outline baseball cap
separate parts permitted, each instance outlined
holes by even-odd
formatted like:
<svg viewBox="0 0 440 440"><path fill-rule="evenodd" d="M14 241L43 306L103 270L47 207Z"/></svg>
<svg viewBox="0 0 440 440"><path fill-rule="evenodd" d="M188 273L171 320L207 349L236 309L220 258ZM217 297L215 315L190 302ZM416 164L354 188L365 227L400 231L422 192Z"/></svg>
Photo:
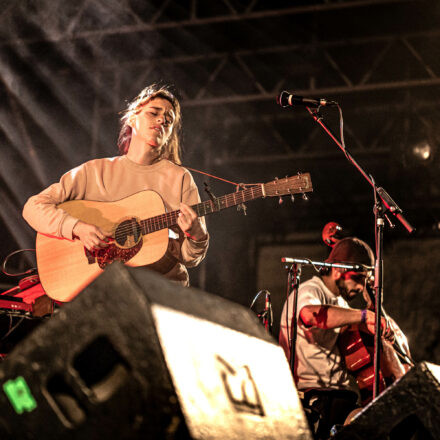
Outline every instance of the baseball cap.
<svg viewBox="0 0 440 440"><path fill-rule="evenodd" d="M374 266L374 255L372 250L368 244L361 240L355 237L349 237L342 239L336 243L326 261L330 263L346 263L359 264L367 266Z"/></svg>

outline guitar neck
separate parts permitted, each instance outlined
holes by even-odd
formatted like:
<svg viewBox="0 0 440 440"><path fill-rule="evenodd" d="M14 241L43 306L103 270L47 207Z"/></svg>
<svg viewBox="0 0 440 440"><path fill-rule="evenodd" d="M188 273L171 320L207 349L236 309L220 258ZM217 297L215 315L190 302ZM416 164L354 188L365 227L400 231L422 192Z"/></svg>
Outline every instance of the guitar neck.
<svg viewBox="0 0 440 440"><path fill-rule="evenodd" d="M224 209L238 205L245 202L260 198L264 196L263 189L263 185L256 185L249 188L232 193L191 206L191 207L199 217L223 210ZM159 230L177 225L177 220L180 210L170 212L146 219L140 221L142 234L145 235Z"/></svg>

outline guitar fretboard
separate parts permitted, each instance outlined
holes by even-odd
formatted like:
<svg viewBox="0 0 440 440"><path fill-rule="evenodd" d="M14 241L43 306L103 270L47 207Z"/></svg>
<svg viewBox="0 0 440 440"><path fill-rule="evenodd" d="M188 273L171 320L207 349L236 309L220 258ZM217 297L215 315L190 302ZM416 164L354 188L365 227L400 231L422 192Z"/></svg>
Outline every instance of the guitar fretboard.
<svg viewBox="0 0 440 440"><path fill-rule="evenodd" d="M251 187L210 200L191 206L198 216L204 216L257 198L263 197L263 185L257 185ZM168 228L177 224L177 220L180 210L162 214L157 216L142 220L140 222L142 234L144 235L166 228Z"/></svg>

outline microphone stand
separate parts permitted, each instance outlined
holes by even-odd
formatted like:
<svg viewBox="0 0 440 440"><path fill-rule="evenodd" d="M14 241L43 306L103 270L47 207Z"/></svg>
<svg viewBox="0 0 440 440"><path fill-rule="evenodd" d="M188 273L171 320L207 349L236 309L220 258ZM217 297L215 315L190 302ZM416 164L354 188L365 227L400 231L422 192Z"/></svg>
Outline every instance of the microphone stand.
<svg viewBox="0 0 440 440"><path fill-rule="evenodd" d="M373 399L377 397L379 393L379 385L380 379L379 375L380 367L380 352L381 316L383 289L383 231L385 222L385 218L393 229L394 225L387 214L390 213L397 218L410 234L415 230L404 217L400 208L383 188L377 186L372 176L367 174L346 149L345 147L325 124L318 110L312 111L309 107L305 107L313 118L324 130L338 146L342 150L348 161L352 163L373 188L375 204L374 208L375 220L376 253L375 274L375 284L374 286L376 295L375 302L376 324L375 328L374 367L375 374L373 392ZM341 110L338 104L339 112Z"/></svg>
<svg viewBox="0 0 440 440"><path fill-rule="evenodd" d="M273 314L270 295L270 292L266 290L265 293L265 308L264 315L263 324L266 330L269 334L272 334L273 326Z"/></svg>
<svg viewBox="0 0 440 440"><path fill-rule="evenodd" d="M260 313L256 312L258 318L261 319L262 324L268 333L272 335L273 325L273 313L271 300L270 296L270 292L267 290L260 290L256 295L253 300L250 306L251 310L261 294L265 294L265 306L264 311Z"/></svg>
<svg viewBox="0 0 440 440"><path fill-rule="evenodd" d="M300 281L301 269L301 264L293 262L288 270L287 287L286 312L286 328L288 339L290 335L290 341L289 345L290 351L290 359L289 361L292 374L295 378L295 359L297 335L297 311L298 289ZM293 301L293 315L290 324L291 325L290 334L288 329L289 321L288 317L289 313L289 306L288 301L290 290L292 287ZM283 262L285 259L282 259Z"/></svg>

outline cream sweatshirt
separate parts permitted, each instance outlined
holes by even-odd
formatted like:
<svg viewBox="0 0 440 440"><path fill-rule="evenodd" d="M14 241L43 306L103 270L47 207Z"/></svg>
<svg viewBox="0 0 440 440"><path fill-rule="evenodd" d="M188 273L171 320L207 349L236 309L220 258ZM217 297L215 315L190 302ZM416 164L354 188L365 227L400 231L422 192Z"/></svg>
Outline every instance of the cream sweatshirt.
<svg viewBox="0 0 440 440"><path fill-rule="evenodd" d="M78 220L56 206L62 202L75 199L110 202L119 200L144 190L152 190L156 192L162 197L167 211L173 211L178 209L181 201L191 206L200 202L200 197L192 176L188 170L167 160L162 160L152 165L140 165L133 162L125 156L91 160L73 169L62 176L59 182L53 184L38 194L28 199L23 210L23 216L30 226L39 232L65 238L72 239L72 230ZM179 239L171 239L167 252L168 262L154 268L170 279L177 281L185 285L189 285L189 279L186 267L192 267L198 265L206 255L209 239L198 242L181 236ZM205 222L203 216L200 221Z"/></svg>

